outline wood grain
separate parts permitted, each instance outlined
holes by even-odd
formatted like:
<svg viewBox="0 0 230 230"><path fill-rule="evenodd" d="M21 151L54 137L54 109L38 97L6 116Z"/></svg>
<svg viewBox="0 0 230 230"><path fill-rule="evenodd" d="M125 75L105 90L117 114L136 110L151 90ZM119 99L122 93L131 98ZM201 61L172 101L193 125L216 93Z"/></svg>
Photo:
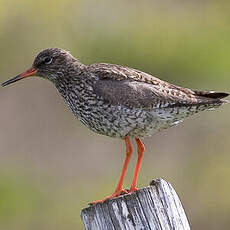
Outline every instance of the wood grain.
<svg viewBox="0 0 230 230"><path fill-rule="evenodd" d="M173 230L191 230L185 213L177 194L171 185L163 179L156 179L150 183L150 186L139 190L131 194L120 196L100 204L93 205L82 210L81 217L86 230Z"/></svg>

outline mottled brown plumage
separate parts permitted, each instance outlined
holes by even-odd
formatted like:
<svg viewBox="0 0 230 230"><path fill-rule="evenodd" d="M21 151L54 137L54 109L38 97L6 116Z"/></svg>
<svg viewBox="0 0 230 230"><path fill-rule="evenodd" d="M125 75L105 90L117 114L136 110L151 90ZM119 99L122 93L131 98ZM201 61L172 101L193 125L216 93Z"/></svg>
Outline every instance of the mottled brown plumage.
<svg viewBox="0 0 230 230"><path fill-rule="evenodd" d="M69 108L80 121L93 131L105 135L125 139L126 147L126 159L123 168L121 177L114 193L106 199L117 196L126 191L122 189L124 177L132 152L132 148L128 137L135 137L138 147L138 159L132 184L129 192L135 192L140 165L144 150L144 146L140 140L141 137L148 136L156 132L173 126L181 122L187 117L201 111L217 107L228 101L221 99L229 95L227 93L208 91L201 91L180 87L161 80L149 74L127 67L111 64L100 63L98 64L85 65L81 63L68 52L58 48L50 48L39 53L35 59L31 68L25 72L3 83L2 87L26 77L37 75L52 81L57 89L63 97Z"/></svg>
<svg viewBox="0 0 230 230"><path fill-rule="evenodd" d="M88 66L88 70L92 73L96 75L100 76L100 82L99 80L95 86L96 92L104 98L105 98L112 104L119 104L124 105L129 107L144 108L151 108L158 107L160 102L162 108L166 103L166 107L172 105L197 105L205 103L220 103L219 99L229 96L225 93L219 93L212 91L202 91L192 90L187 88L179 87L161 80L146 73L127 67L111 64L99 63L101 64L93 64Z"/></svg>

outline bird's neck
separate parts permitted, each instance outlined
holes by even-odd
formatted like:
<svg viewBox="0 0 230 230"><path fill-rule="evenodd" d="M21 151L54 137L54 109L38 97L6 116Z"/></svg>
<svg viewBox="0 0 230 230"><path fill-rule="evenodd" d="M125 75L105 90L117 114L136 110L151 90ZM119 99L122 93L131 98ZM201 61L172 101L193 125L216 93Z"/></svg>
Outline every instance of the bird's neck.
<svg viewBox="0 0 230 230"><path fill-rule="evenodd" d="M93 82L94 80L90 75L87 70L87 67L79 62L72 66L69 66L68 70L63 72L54 82L55 85L57 89L65 99L69 96L71 91L73 91L78 95L80 96L84 91L85 93L87 89L92 88Z"/></svg>

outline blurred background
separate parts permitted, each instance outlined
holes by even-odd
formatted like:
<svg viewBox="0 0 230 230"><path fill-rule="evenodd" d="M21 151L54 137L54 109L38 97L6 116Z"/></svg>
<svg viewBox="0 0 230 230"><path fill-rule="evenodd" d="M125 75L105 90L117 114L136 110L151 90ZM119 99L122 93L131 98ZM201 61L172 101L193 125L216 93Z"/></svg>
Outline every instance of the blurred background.
<svg viewBox="0 0 230 230"><path fill-rule="evenodd" d="M58 0L52 1L40 0L36 1L26 0L17 1L9 0L0 0L0 77L1 83L30 67L35 55L41 50L48 47L60 47L70 51L76 57L86 64L97 62L110 62L133 67L152 74L177 85L206 90L217 90L230 92L229 64L230 58L230 1L195 0L191 1L179 0L169 1L151 0L112 0ZM83 229L80 218L80 212L91 201L103 198L112 193L118 180L125 155L125 146L123 141L95 134L82 125L65 106L62 99L50 82L35 77L24 80L0 90L0 229L8 230L53 229ZM230 221L230 169L229 138L230 124L229 120L230 106L226 105L214 112L204 112L189 119L181 125L161 132L149 138L145 138L146 150L139 181L139 187L147 186L152 179L160 177L170 182L178 192L193 229L229 229ZM125 182L125 187L129 187L133 174L136 157L134 153Z"/></svg>

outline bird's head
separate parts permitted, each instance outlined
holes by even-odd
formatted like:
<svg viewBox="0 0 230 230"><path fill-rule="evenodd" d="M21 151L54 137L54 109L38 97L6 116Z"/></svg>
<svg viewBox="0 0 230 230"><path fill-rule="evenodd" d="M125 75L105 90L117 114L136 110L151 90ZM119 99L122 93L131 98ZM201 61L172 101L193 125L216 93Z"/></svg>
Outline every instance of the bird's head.
<svg viewBox="0 0 230 230"><path fill-rule="evenodd" d="M27 70L3 83L2 82L2 86L5 86L12 83L27 77L36 76L34 75L39 76L48 79L52 81L55 81L58 77L63 76L66 70L70 64L76 61L76 60L70 53L62 49L58 48L49 48L40 52L36 57L33 62L32 67Z"/></svg>

